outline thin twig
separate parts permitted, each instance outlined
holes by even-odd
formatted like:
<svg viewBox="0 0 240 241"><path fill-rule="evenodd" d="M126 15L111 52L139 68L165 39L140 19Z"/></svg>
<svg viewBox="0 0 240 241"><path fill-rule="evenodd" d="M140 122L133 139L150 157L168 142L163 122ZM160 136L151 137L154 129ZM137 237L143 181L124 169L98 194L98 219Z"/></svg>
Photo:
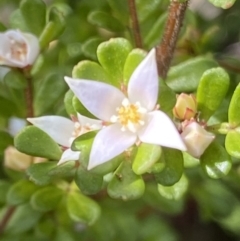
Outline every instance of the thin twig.
<svg viewBox="0 0 240 241"><path fill-rule="evenodd" d="M172 0L170 4L168 12L168 16L166 24L165 29L161 43L159 45L156 49L157 61L159 76L165 79L167 75L173 56L177 40L184 17L188 4L189 1L181 2L181 3L177 1Z"/></svg>
<svg viewBox="0 0 240 241"><path fill-rule="evenodd" d="M136 7L135 0L128 0L128 4L130 13L131 23L132 32L133 34L136 47L141 48L143 47L142 42L140 29L139 25L139 21L138 20Z"/></svg>
<svg viewBox="0 0 240 241"><path fill-rule="evenodd" d="M10 208L9 206L5 214L0 222L0 235L4 232L6 225L7 227L8 222L12 216L15 210L15 207L14 206L10 206Z"/></svg>
<svg viewBox="0 0 240 241"><path fill-rule="evenodd" d="M24 73L26 78L27 84L27 88L25 90L25 95L27 107L27 117L34 117L33 100L33 87L32 78L30 74L29 75L29 70L27 67L25 70L24 68Z"/></svg>

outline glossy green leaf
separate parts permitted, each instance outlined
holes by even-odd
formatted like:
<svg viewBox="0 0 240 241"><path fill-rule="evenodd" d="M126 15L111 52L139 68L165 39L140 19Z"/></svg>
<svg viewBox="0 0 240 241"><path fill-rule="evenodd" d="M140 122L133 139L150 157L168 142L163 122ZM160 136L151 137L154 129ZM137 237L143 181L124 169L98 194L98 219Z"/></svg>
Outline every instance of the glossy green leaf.
<svg viewBox="0 0 240 241"><path fill-rule="evenodd" d="M33 194L30 201L31 206L36 210L46 212L55 209L58 204L61 200L64 195L64 192L60 189L54 186L49 186L42 188Z"/></svg>
<svg viewBox="0 0 240 241"><path fill-rule="evenodd" d="M73 101L74 93L70 90L68 90L65 95L64 100L64 105L67 112L69 116L74 115L72 116L77 116L77 113L75 109L74 110Z"/></svg>
<svg viewBox="0 0 240 241"><path fill-rule="evenodd" d="M232 7L232 6L235 2L237 0L209 0L209 2L211 2L214 6L224 8L222 9L227 9L231 7Z"/></svg>
<svg viewBox="0 0 240 241"><path fill-rule="evenodd" d="M90 195L95 194L101 190L103 182L103 178L102 175L95 174L88 171L83 167L81 166L78 167L75 177L75 182L83 194L88 195Z"/></svg>
<svg viewBox="0 0 240 241"><path fill-rule="evenodd" d="M19 71L15 70L12 70L8 72L4 77L4 81L6 84L7 85L11 88L18 89L22 89L26 87L27 86L27 82L23 74Z"/></svg>
<svg viewBox="0 0 240 241"><path fill-rule="evenodd" d="M144 38L144 44L151 48L157 45L159 42L164 31L166 19L167 19L167 13L163 13L165 14L161 14L157 20L147 34Z"/></svg>
<svg viewBox="0 0 240 241"><path fill-rule="evenodd" d="M66 90L67 85L63 79L63 76L58 74L53 74L45 78L42 82L41 80L41 84L38 89L38 90L34 99L34 108L35 114L36 116L40 116L45 114L53 107L63 94Z"/></svg>
<svg viewBox="0 0 240 241"><path fill-rule="evenodd" d="M227 151L230 156L231 154L231 156L239 159L240 157L240 133L236 131L233 130L229 132L228 133L225 140L225 145L226 151Z"/></svg>
<svg viewBox="0 0 240 241"><path fill-rule="evenodd" d="M137 175L133 172L131 167L131 163L130 163L126 161L119 166L114 175L107 188L107 191L110 197L120 199L127 200L131 200L140 198L143 194L145 189L145 184L141 176Z"/></svg>
<svg viewBox="0 0 240 241"><path fill-rule="evenodd" d="M197 101L198 111L200 111L200 118L206 121L207 121L220 105L228 90L229 84L229 77L226 71L219 67L217 68L213 68L208 70L204 72L198 86L196 99Z"/></svg>
<svg viewBox="0 0 240 241"><path fill-rule="evenodd" d="M199 82L200 79L203 73L210 68L217 67L217 63L212 59L208 57L201 56L201 57L192 58L172 67L169 72L166 81L167 85L176 92L193 92L197 89Z"/></svg>
<svg viewBox="0 0 240 241"><path fill-rule="evenodd" d="M2 179L1 181L0 179L0 204L5 204L7 199L7 195L9 190L11 187L11 183L7 181Z"/></svg>
<svg viewBox="0 0 240 241"><path fill-rule="evenodd" d="M77 222L80 222L88 225L92 225L96 222L99 217L101 213L101 210L99 206L95 201L84 195L76 191L72 191L68 194L67 201L67 210L71 219Z"/></svg>
<svg viewBox="0 0 240 241"><path fill-rule="evenodd" d="M128 40L121 38L113 38L108 41L101 43L98 48L97 51L98 60L106 72L110 75L112 84L119 87L123 80L123 73L124 65L128 55L132 49L131 45Z"/></svg>
<svg viewBox="0 0 240 241"><path fill-rule="evenodd" d="M74 66L72 74L73 78L80 79L94 80L110 83L110 81L109 77L102 67L97 63L92 61L85 60L78 63L78 64Z"/></svg>
<svg viewBox="0 0 240 241"><path fill-rule="evenodd" d="M124 31L125 27L122 25L120 21L111 15L107 13L99 11L92 11L88 16L88 21L92 24L97 26L98 27L106 29L113 32L120 32Z"/></svg>
<svg viewBox="0 0 240 241"><path fill-rule="evenodd" d="M98 45L102 42L103 42L102 38L96 37L92 37L94 38L89 38L87 41L82 44L82 49L83 53L85 56L94 60L97 60L97 56L96 53Z"/></svg>
<svg viewBox="0 0 240 241"><path fill-rule="evenodd" d="M232 97L229 107L228 111L228 115L229 123L233 126L238 126L240 123L240 91L240 85L239 83L235 90Z"/></svg>
<svg viewBox="0 0 240 241"><path fill-rule="evenodd" d="M59 36L61 35L65 28L66 23L62 13L60 11L59 12L57 8L53 7L54 8L51 8L48 21L40 36L39 40L41 48L44 48L48 46L48 44Z"/></svg>
<svg viewBox="0 0 240 241"><path fill-rule="evenodd" d="M29 155L43 157L51 159L59 160L62 154L62 152L59 146L44 132L38 128L34 126L29 126L25 128L15 137L14 142L15 147L21 152L25 153Z"/></svg>
<svg viewBox="0 0 240 241"><path fill-rule="evenodd" d="M21 12L26 24L32 33L33 33L38 36L40 35L45 25L46 21L46 4L41 0L22 0L20 6L20 8Z"/></svg>
<svg viewBox="0 0 240 241"><path fill-rule="evenodd" d="M13 205L18 205L23 203L29 200L31 196L38 188L35 184L27 180L20 180L12 185L7 195L7 200L8 204Z"/></svg>
<svg viewBox="0 0 240 241"><path fill-rule="evenodd" d="M224 147L223 147L215 141L210 144L210 145L205 151L201 157L200 156L201 165L206 174L210 177L215 179L220 178L226 176L229 172L232 166L232 161L230 157L226 151Z"/></svg>
<svg viewBox="0 0 240 241"><path fill-rule="evenodd" d="M13 145L13 139L12 137L8 132L4 131L0 131L0 155L4 155L3 154L5 150L8 146Z"/></svg>
<svg viewBox="0 0 240 241"><path fill-rule="evenodd" d="M155 174L155 178L158 183L165 186L170 186L174 184L179 181L182 175L183 171L183 159L182 152L175 149L165 148L162 147L162 151L161 160L165 162L165 166L162 172Z"/></svg>
<svg viewBox="0 0 240 241"><path fill-rule="evenodd" d="M200 163L199 159L193 157L189 154L187 152L183 152L184 163L184 167L187 168L191 168L199 165Z"/></svg>
<svg viewBox="0 0 240 241"><path fill-rule="evenodd" d="M15 29L19 29L24 32L28 32L30 31L28 26L27 25L27 24L20 9L18 9L14 11L10 16L10 24L11 28Z"/></svg>
<svg viewBox="0 0 240 241"><path fill-rule="evenodd" d="M69 161L59 165L55 165L50 171L49 169L48 175L53 178L57 178L72 177L74 176L78 165L76 161Z"/></svg>
<svg viewBox="0 0 240 241"><path fill-rule="evenodd" d="M160 110L165 112L166 113L170 116L172 116L172 111L175 105L176 101L176 95L174 91L161 79L160 78L159 84L159 88L158 103L160 106Z"/></svg>
<svg viewBox="0 0 240 241"><path fill-rule="evenodd" d="M149 144L145 143L141 143L141 144L138 148L137 153L133 161L132 168L134 172L138 175L144 174L144 173L148 172L153 165L158 161L161 155L161 147L157 145Z"/></svg>
<svg viewBox="0 0 240 241"><path fill-rule="evenodd" d="M130 78L132 74L136 68L142 61L146 56L147 53L141 49L133 49L128 55L124 65L123 74L124 84L126 84L127 85Z"/></svg>
<svg viewBox="0 0 240 241"><path fill-rule="evenodd" d="M31 165L27 170L26 172L29 177L29 179L35 183L35 184L40 185L44 185L48 184L52 181L53 177L49 175L50 170L51 170L55 167L57 163L55 162L42 162L44 163L39 163Z"/></svg>
<svg viewBox="0 0 240 241"><path fill-rule="evenodd" d="M164 197L168 199L178 200L178 199L182 198L182 196L186 193L188 186L188 180L185 175L182 175L182 176L178 182L171 186L164 186L160 184L158 184L158 192Z"/></svg>
<svg viewBox="0 0 240 241"><path fill-rule="evenodd" d="M6 226L5 230L7 233L16 234L22 234L32 229L38 222L42 215L43 214L35 210L33 210L30 204L22 204L24 205L19 205L14 212Z"/></svg>

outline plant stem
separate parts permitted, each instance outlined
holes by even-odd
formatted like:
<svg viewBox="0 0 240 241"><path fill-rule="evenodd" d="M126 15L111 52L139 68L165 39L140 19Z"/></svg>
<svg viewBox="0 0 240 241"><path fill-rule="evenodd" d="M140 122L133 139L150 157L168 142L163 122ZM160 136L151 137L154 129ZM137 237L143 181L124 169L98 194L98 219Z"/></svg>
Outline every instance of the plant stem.
<svg viewBox="0 0 240 241"><path fill-rule="evenodd" d="M25 90L25 95L27 107L27 117L34 117L33 100L33 85L31 76L29 72L30 72L30 69L26 68L25 70L24 68L24 73L26 78L27 84L27 88Z"/></svg>
<svg viewBox="0 0 240 241"><path fill-rule="evenodd" d="M10 208L9 206L5 214L0 222L0 235L4 232L5 228L8 223L8 222L12 216L15 210L15 207L14 206L10 206Z"/></svg>
<svg viewBox="0 0 240 241"><path fill-rule="evenodd" d="M189 1L181 2L173 0L172 0L169 6L167 22L166 21L165 29L161 43L157 46L156 50L157 60L158 70L159 76L163 78L164 79L166 79L168 71L170 67L171 61L173 57L174 52L177 40L184 17L188 4Z"/></svg>
<svg viewBox="0 0 240 241"><path fill-rule="evenodd" d="M130 10L131 26L132 32L134 37L134 41L137 48L141 48L143 47L142 42L140 30L139 23L137 15L137 11L136 7L135 0L128 0L129 12Z"/></svg>

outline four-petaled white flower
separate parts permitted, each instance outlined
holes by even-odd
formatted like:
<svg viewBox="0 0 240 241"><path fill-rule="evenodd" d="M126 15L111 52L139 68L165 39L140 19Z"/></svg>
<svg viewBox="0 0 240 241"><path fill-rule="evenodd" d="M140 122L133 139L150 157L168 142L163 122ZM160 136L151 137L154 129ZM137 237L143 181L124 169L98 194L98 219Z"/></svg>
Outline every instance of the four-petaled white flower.
<svg viewBox="0 0 240 241"><path fill-rule="evenodd" d="M175 126L169 117L160 110L156 110L156 106L158 95L159 84L155 55L155 49L153 49L134 71L129 81L126 95L118 89L110 85L96 81L81 79L74 79L67 77L64 77L70 88L88 110L97 117L109 125L99 131L94 140L89 159L88 169L92 168L108 161L114 157L122 153L138 141L179 149L185 151L186 147L179 134Z"/></svg>
<svg viewBox="0 0 240 241"><path fill-rule="evenodd" d="M33 35L29 33L23 33L18 30L10 30L3 33L0 33L0 65L4 65L14 67L24 68L25 67L33 64L38 55L40 50L38 38Z"/></svg>
<svg viewBox="0 0 240 241"><path fill-rule="evenodd" d="M27 120L35 126L47 133L55 142L59 144L65 149L57 165L59 165L65 162L70 161L79 160L80 155L80 151L72 151L70 147L74 139L83 134L90 131L102 129L102 121L91 119L82 115L78 114L76 121L72 121L67 118L59 116L46 116L34 118L27 118Z"/></svg>
<svg viewBox="0 0 240 241"><path fill-rule="evenodd" d="M196 122L192 122L184 128L183 133L182 131L181 135L187 147L187 152L191 155L196 158L198 158L203 154L206 149L211 143L215 138L215 135L209 132L208 132L201 126L197 123Z"/></svg>

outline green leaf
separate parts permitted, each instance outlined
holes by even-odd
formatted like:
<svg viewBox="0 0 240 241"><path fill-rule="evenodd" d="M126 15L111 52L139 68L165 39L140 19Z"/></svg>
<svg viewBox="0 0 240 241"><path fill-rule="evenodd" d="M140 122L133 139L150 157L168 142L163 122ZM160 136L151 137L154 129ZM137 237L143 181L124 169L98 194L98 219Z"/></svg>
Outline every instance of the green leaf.
<svg viewBox="0 0 240 241"><path fill-rule="evenodd" d="M172 111L175 105L176 101L176 95L172 89L166 85L165 81L164 81L161 79L160 78L159 85L159 91L158 102L160 105L160 109L166 113L170 116L172 116Z"/></svg>
<svg viewBox="0 0 240 241"><path fill-rule="evenodd" d="M7 200L8 204L13 205L18 205L23 203L29 200L31 196L38 188L35 184L27 180L20 180L12 185L7 195Z"/></svg>
<svg viewBox="0 0 240 241"><path fill-rule="evenodd" d="M144 47L145 45L148 46L150 48L151 48L157 45L159 42L164 31L165 24L167 17L167 13L163 13L165 14L161 14L157 20L151 28L147 34L144 38Z"/></svg>
<svg viewBox="0 0 240 241"><path fill-rule="evenodd" d="M97 57L96 53L98 45L103 41L101 38L97 37L93 37L93 38L86 39L88 40L82 44L82 51L85 56L92 59L97 61Z"/></svg>
<svg viewBox="0 0 240 241"><path fill-rule="evenodd" d="M225 70L219 67L217 68L213 68L208 70L204 72L198 86L196 99L198 108L198 111L200 111L200 118L206 121L207 121L220 105L228 90L229 84L229 77Z"/></svg>
<svg viewBox="0 0 240 241"><path fill-rule="evenodd" d="M77 222L80 222L88 225L92 225L96 222L99 217L101 213L101 210L99 206L96 202L80 193L76 191L72 191L68 194L67 201L67 210L71 219Z"/></svg>
<svg viewBox="0 0 240 241"><path fill-rule="evenodd" d="M74 109L77 113L81 113L81 114L90 118L96 119L96 117L87 110L84 106L75 95L72 99L72 104L74 108Z"/></svg>
<svg viewBox="0 0 240 241"><path fill-rule="evenodd" d="M165 148L162 147L162 151L161 160L165 162L165 167L162 172L155 174L156 181L160 184L166 186L170 186L174 184L179 181L182 175L183 171L183 159L182 152L175 149Z"/></svg>
<svg viewBox="0 0 240 241"><path fill-rule="evenodd" d="M42 215L40 212L33 210L30 204L25 204L17 207L17 209L15 210L5 229L6 233L17 234L21 234L26 232L32 229L38 222Z"/></svg>
<svg viewBox="0 0 240 241"><path fill-rule="evenodd" d="M61 35L65 28L66 23L64 18L62 14L57 8L54 7L50 9L49 18L47 23L40 36L39 41L41 48L43 48L47 47L49 43L55 39L56 39Z"/></svg>
<svg viewBox="0 0 240 241"><path fill-rule="evenodd" d="M57 178L72 177L75 175L76 169L76 165L77 167L76 161L69 161L59 165L55 165L50 171L49 169L48 175L53 178Z"/></svg>
<svg viewBox="0 0 240 241"><path fill-rule="evenodd" d="M28 32L30 31L24 18L20 9L18 9L14 11L10 16L10 25L12 29L19 29L24 32Z"/></svg>
<svg viewBox="0 0 240 241"><path fill-rule="evenodd" d="M52 74L46 78L42 81L40 86L39 87L34 100L34 108L35 114L36 116L40 116L45 114L53 107L63 94L66 90L66 86L67 86L63 79L63 76L58 74Z"/></svg>
<svg viewBox="0 0 240 241"><path fill-rule="evenodd" d="M55 162L42 162L44 163L39 163L31 165L27 170L26 172L29 177L29 179L35 183L35 184L40 185L44 185L48 184L52 181L53 177L49 175L50 170L51 170L55 167L57 163Z"/></svg>
<svg viewBox="0 0 240 241"><path fill-rule="evenodd" d="M48 186L37 191L33 194L31 198L30 203L34 210L41 211L46 212L55 209L58 204L61 200L64 195L64 192L60 189L54 186Z"/></svg>
<svg viewBox="0 0 240 241"><path fill-rule="evenodd" d="M69 89L66 93L64 99L64 105L67 112L69 116L74 115L72 116L77 116L77 112L75 110L73 106L73 101L74 93Z"/></svg>
<svg viewBox="0 0 240 241"><path fill-rule="evenodd" d="M225 146L226 150L231 156L239 159L240 157L240 144L239 146L240 140L240 133L236 131L232 130L233 131L229 131L226 137L225 142Z"/></svg>
<svg viewBox="0 0 240 241"><path fill-rule="evenodd" d="M124 84L126 84L127 85L130 78L132 74L136 68L142 61L146 56L147 53L141 49L133 49L128 55L124 65L123 74Z"/></svg>
<svg viewBox="0 0 240 241"><path fill-rule="evenodd" d="M227 9L231 7L232 7L236 0L209 0L209 2L211 2L214 6L224 8L222 9Z"/></svg>
<svg viewBox="0 0 240 241"><path fill-rule="evenodd" d="M106 29L113 32L121 32L125 30L125 28L118 19L115 18L111 15L107 13L99 11L92 11L88 16L88 21L92 24L97 26L98 27Z"/></svg>
<svg viewBox="0 0 240 241"><path fill-rule="evenodd" d="M0 180L0 204L4 204L6 203L7 195L8 192L11 187L11 183L7 181L3 180Z"/></svg>
<svg viewBox="0 0 240 241"><path fill-rule="evenodd" d="M40 35L45 25L46 19L46 4L41 0L22 0L20 6L20 10L24 19L26 24L32 33L33 33L38 36Z"/></svg>
<svg viewBox="0 0 240 241"><path fill-rule="evenodd" d="M121 38L113 38L108 41L101 43L98 48L97 51L98 60L106 72L110 75L112 84L119 87L120 85L123 81L123 73L124 65L128 55L132 49L131 45L128 40Z"/></svg>
<svg viewBox="0 0 240 241"><path fill-rule="evenodd" d="M138 148L137 153L133 161L132 170L138 175L140 175L146 173L159 159L161 155L161 147L158 145L149 144L145 143L141 143L141 144Z"/></svg>
<svg viewBox="0 0 240 241"><path fill-rule="evenodd" d="M224 147L223 147L215 141L210 144L210 145L205 151L201 157L200 158L201 165L206 174L210 177L216 179L226 176L229 172L232 166L232 162L230 157L227 153Z"/></svg>
<svg viewBox="0 0 240 241"><path fill-rule="evenodd" d="M21 116L19 111L14 103L10 100L0 96L0 116L6 117L15 116L17 115L18 116L20 115Z"/></svg>
<svg viewBox="0 0 240 241"><path fill-rule="evenodd" d="M3 155L4 152L7 147L13 145L13 139L11 135L5 131L0 131L0 155Z"/></svg>
<svg viewBox="0 0 240 241"><path fill-rule="evenodd" d="M80 79L94 80L101 81L106 83L110 83L110 81L109 77L102 67L97 63L92 61L85 60L80 62L76 65L74 66L72 74L73 78Z"/></svg>
<svg viewBox="0 0 240 241"><path fill-rule="evenodd" d="M164 186L160 184L158 184L158 192L164 197L168 199L178 200L178 199L182 198L182 196L186 193L188 186L188 180L185 175L182 175L182 176L178 182L171 186Z"/></svg>
<svg viewBox="0 0 240 241"><path fill-rule="evenodd" d="M17 89L21 89L26 88L27 84L27 82L24 76L20 71L14 70L10 70L4 77L4 81L6 84L7 85L11 88Z"/></svg>
<svg viewBox="0 0 240 241"><path fill-rule="evenodd" d="M90 195L95 194L101 190L103 182L103 178L102 175L95 174L90 172L91 171L87 171L84 167L80 166L77 170L75 177L75 182L83 194L88 195Z"/></svg>
<svg viewBox="0 0 240 241"><path fill-rule="evenodd" d="M172 67L169 72L166 81L167 84L173 91L178 92L193 92L197 89L199 82L200 79L204 71L208 70L210 68L217 67L217 63L212 59L208 57L201 56L201 57L192 58L177 65Z"/></svg>
<svg viewBox="0 0 240 241"><path fill-rule="evenodd" d="M240 111L239 113L240 107L240 85L239 83L235 90L232 97L229 107L228 112L228 117L229 121L232 126L238 126L240 123Z"/></svg>
<svg viewBox="0 0 240 241"><path fill-rule="evenodd" d="M21 152L25 153L29 155L43 157L51 159L58 160L61 158L62 152L59 146L44 132L38 128L34 126L28 126L18 133L14 140L14 144L17 149Z"/></svg>
<svg viewBox="0 0 240 241"><path fill-rule="evenodd" d="M110 197L119 199L120 198L124 200L131 200L140 198L143 194L145 189L145 184L141 176L136 175L132 170L131 165L132 164L126 161L120 165L116 171L114 176L110 182L107 188L107 191Z"/></svg>

